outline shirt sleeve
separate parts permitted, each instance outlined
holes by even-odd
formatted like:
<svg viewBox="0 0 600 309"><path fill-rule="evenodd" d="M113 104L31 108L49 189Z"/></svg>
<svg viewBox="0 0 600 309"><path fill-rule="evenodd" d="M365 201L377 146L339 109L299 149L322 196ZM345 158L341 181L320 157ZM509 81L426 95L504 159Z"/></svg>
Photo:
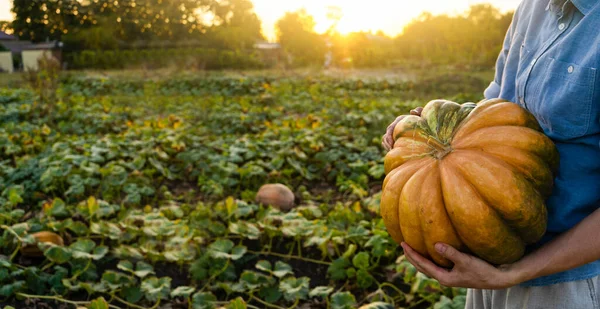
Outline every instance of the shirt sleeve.
<svg viewBox="0 0 600 309"><path fill-rule="evenodd" d="M506 59L511 46L515 28L516 28L518 8L514 15L513 19L505 37L502 49L497 59L495 67L495 75L494 79L490 84L484 91L484 98L489 99L498 98L500 94L501 88L501 83L504 70L506 63Z"/></svg>

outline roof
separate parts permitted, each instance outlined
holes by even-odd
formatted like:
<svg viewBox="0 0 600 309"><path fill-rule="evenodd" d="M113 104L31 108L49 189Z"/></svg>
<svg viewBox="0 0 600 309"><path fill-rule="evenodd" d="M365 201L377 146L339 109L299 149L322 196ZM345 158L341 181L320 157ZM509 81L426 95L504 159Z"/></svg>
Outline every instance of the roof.
<svg viewBox="0 0 600 309"><path fill-rule="evenodd" d="M14 53L19 53L26 49L30 44L31 46L31 42L27 41L23 41L15 40L14 41L10 40L0 41L0 45L2 45L9 50Z"/></svg>
<svg viewBox="0 0 600 309"><path fill-rule="evenodd" d="M25 47L25 50L38 50L55 49L60 47L60 46L59 42L55 41L53 41L51 42L39 43L31 44Z"/></svg>
<svg viewBox="0 0 600 309"><path fill-rule="evenodd" d="M13 36L6 33L2 31L0 31L0 40L16 40L16 37Z"/></svg>
<svg viewBox="0 0 600 309"><path fill-rule="evenodd" d="M26 50L44 50L59 49L62 47L62 43L57 41L48 42L42 43L32 43L29 41L22 41L18 40L10 41L1 41L0 44L14 53L19 53Z"/></svg>
<svg viewBox="0 0 600 309"><path fill-rule="evenodd" d="M277 49L281 48L281 45L277 43L261 42L254 44L254 48L259 49Z"/></svg>

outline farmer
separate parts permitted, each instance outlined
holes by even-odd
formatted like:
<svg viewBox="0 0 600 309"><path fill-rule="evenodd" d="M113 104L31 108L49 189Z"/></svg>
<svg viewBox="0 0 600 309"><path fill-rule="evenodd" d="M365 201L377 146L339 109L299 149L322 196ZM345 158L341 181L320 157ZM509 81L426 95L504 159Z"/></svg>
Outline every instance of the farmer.
<svg viewBox="0 0 600 309"><path fill-rule="evenodd" d="M452 269L440 268L405 244L402 244L406 257L419 271L438 280L442 285L469 288L467 295L467 308L481 309L494 308L600 308L600 174L600 59L600 0L524 0L517 9L497 61L495 79L484 92L486 98L501 98L518 104L533 113L548 136L556 143L560 156L560 166L556 175L553 194L546 202L548 209L548 229L543 240L530 249L525 257L513 264L495 267L474 256L462 253L443 243L436 244L435 249L455 264ZM400 116L389 126L382 144L389 150L393 144L392 134L395 124L404 116ZM420 115L420 109L412 110L411 114Z"/></svg>

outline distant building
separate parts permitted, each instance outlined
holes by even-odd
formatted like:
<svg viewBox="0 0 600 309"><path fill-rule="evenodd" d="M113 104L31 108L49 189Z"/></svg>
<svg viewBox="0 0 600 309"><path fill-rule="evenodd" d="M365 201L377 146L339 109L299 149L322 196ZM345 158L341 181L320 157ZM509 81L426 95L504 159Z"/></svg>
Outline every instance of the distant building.
<svg viewBox="0 0 600 309"><path fill-rule="evenodd" d="M9 41L16 40L16 37L13 36L6 33L2 31L0 31L0 41Z"/></svg>
<svg viewBox="0 0 600 309"><path fill-rule="evenodd" d="M14 36L7 34L0 30L0 72L6 72L10 73L14 71L14 65L13 60L12 51L7 45L18 40Z"/></svg>
<svg viewBox="0 0 600 309"><path fill-rule="evenodd" d="M62 59L62 42L56 41L52 41L41 43L33 43L29 41L21 40L0 30L0 44L9 52L0 52L0 70L8 72L11 72L15 69L19 70L28 69L37 70L38 66L38 59L44 55L44 54L53 56L55 58L60 62Z"/></svg>
<svg viewBox="0 0 600 309"><path fill-rule="evenodd" d="M42 58L45 55L54 57L60 63L62 63L62 43L57 41L50 42L33 44L26 46L22 51L23 69L38 70L38 59Z"/></svg>
<svg viewBox="0 0 600 309"><path fill-rule="evenodd" d="M253 45L255 50L256 50L264 64L268 67L274 66L278 65L281 61L283 56L281 45L277 43L263 42L259 42Z"/></svg>

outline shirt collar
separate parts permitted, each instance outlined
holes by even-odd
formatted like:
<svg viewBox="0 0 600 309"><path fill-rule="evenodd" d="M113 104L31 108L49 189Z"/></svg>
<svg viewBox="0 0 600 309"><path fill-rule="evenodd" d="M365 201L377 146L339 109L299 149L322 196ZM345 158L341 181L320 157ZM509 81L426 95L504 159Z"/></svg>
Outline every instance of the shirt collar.
<svg viewBox="0 0 600 309"><path fill-rule="evenodd" d="M564 14L567 7L567 2L568 4L569 0L550 0L547 7L547 10L549 10L557 15L562 17Z"/></svg>
<svg viewBox="0 0 600 309"><path fill-rule="evenodd" d="M570 0L574 5L582 14L586 15L598 4L598 0Z"/></svg>

